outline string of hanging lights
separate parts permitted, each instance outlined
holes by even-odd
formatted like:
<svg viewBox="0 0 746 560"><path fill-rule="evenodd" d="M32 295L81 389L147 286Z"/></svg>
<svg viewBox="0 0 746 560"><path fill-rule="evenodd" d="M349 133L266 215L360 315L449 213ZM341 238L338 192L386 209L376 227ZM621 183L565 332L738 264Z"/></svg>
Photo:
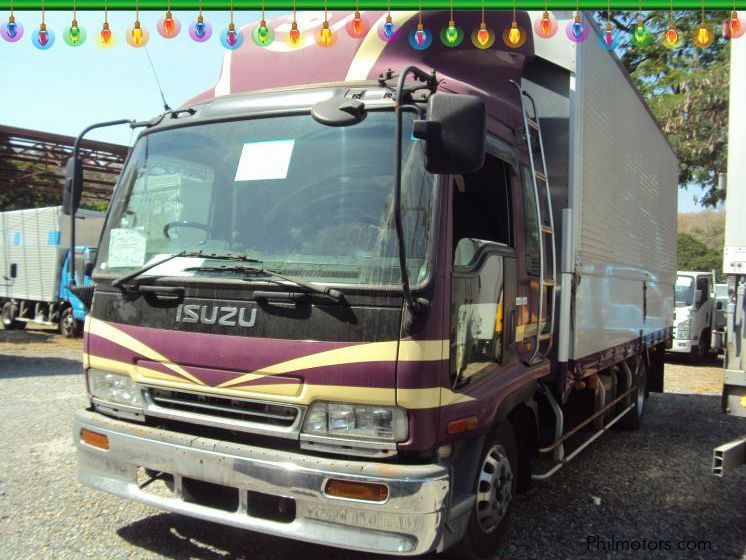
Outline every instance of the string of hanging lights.
<svg viewBox="0 0 746 560"><path fill-rule="evenodd" d="M605 23L598 38L599 43L605 50L614 51L626 40L632 47L639 48L647 46L655 40L654 32L647 28L643 10L643 1L639 0L635 23L629 33L622 33L612 25L611 0L607 0ZM455 20L455 0L449 0L448 7L450 16L447 24L441 28L438 35L443 46L453 48L462 45L465 33ZM424 50L432 46L433 34L424 24L422 0L418 0L417 25L407 35L409 45L416 50ZM355 0L353 16L345 18L344 27L350 38L362 40L371 28L371 20L360 9L360 0ZM549 39L555 36L559 26L556 18L549 9L549 0L544 0L542 17L533 17L533 34L540 39ZM575 11L566 28L566 36L572 43L583 43L590 35L590 26L583 17L579 0L575 0ZM494 46L495 32L487 25L485 0L480 0L481 24L470 33L472 46L481 49L488 49ZM701 20L691 37L692 45L701 48L709 47L717 38L716 28L706 22L705 0L700 0ZM512 0L512 23L502 31L503 42L508 48L517 49L525 44L528 34L519 24L516 16L517 0ZM72 0L72 21L62 32L63 41L70 47L78 47L85 43L87 36L86 30L77 20L77 0ZM746 35L746 26L742 26L737 9L737 0L733 0L722 23L722 38L735 39ZM277 33L267 23L265 16L265 0L261 0L261 18L250 33L253 43L260 47L267 47L274 42ZM14 0L10 0L8 20L0 24L0 37L8 43L18 42L24 35L23 25L15 17ZM244 43L244 35L236 26L234 19L234 0L230 0L230 22L220 35L220 42L227 50L239 49ZM126 30L125 37L128 44L136 49L145 46L149 39L148 31L139 20L140 0L135 0L135 22ZM55 44L55 34L45 23L45 0L41 0L41 24L32 33L31 40L36 49L47 50ZM157 22L157 32L165 39L172 39L180 35L181 23L171 10L171 0L166 0L166 12ZM328 16L328 0L323 0L324 20L313 36L316 44L326 49L337 42L337 30L331 26ZM668 26L660 34L660 44L671 49L682 46L683 38L674 21L673 0L669 0L668 9ZM197 17L188 27L190 38L199 44L208 41L212 35L212 26L204 19L201 0L199 0ZM94 41L100 47L107 50L116 44L116 36L111 29L108 20L109 2L114 0L103 0L104 22ZM384 41L394 40L399 33L391 9L391 0L386 0L386 16L380 19L377 34ZM296 16L296 0L292 1L292 23L285 40L290 47L298 47L303 43ZM645 0L652 4L657 0Z"/></svg>

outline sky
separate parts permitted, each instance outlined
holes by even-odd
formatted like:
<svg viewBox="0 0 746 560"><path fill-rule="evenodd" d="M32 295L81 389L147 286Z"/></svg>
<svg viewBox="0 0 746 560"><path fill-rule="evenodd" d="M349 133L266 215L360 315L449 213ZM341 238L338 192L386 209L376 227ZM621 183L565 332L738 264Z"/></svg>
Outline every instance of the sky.
<svg viewBox="0 0 746 560"><path fill-rule="evenodd" d="M25 36L17 43L0 42L0 66L5 82L0 91L0 124L75 136L90 123L128 118L139 120L148 119L162 112L163 106L145 50L131 48L124 40L124 33L134 20L132 12L109 12L109 23L119 42L111 49L100 49L94 39L104 19L103 12L85 11L78 12L78 23L88 31L88 38L83 45L73 48L65 44L61 35L62 29L70 24L72 13L59 11L46 13L46 24L57 34L54 46L46 51L37 50L28 39L41 20L41 12L16 12L17 19L25 26ZM229 12L204 12L205 20L213 24L213 36L205 43L196 43L188 36L187 27L197 15L193 12L173 12L182 24L181 34L167 41L157 34L156 22L164 13L148 11L140 13L141 24L151 33L147 47L168 103L172 108L213 86L217 82L225 51L219 41L219 34L229 21ZM88 138L130 145L136 136L126 125L91 132ZM702 210L693 200L702 194L698 187L692 186L686 190L680 189L678 199L678 212L690 212ZM236 24L240 27L260 20L259 12L240 11L235 14ZM276 16L281 12L267 12L266 20Z"/></svg>

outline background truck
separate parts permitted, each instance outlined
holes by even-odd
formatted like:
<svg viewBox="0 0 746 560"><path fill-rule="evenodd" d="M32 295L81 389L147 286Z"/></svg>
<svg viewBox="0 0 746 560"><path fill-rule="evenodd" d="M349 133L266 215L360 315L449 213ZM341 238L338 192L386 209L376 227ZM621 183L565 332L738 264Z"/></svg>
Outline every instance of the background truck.
<svg viewBox="0 0 746 560"><path fill-rule="evenodd" d="M723 271L726 276L730 301L727 310L726 345L724 368L724 380L721 404L724 413L746 418L746 226L743 218L746 207L746 120L746 108L742 101L746 92L746 44L731 44L729 108L727 188L725 203L726 214ZM716 448L713 457L713 472L720 476L733 469L746 464L746 436ZM746 17L746 12L740 12L740 17Z"/></svg>
<svg viewBox="0 0 746 560"><path fill-rule="evenodd" d="M515 493L553 474L615 424L639 428L649 391L662 391L665 347L671 343L676 245L677 159L619 61L593 37L577 46L562 35L534 43L532 20L542 15L517 12L518 24L530 34L523 47L510 51L499 41L484 51L467 41L453 50L434 40L428 51L414 51L404 38L417 32L417 12L391 14L400 39L387 43L378 33L388 14L367 12L371 30L362 42L340 32L332 57L312 42L295 52L278 40L267 48L231 51L216 87L185 106L145 123L114 193L96 262L91 309L86 323L84 365L91 406L76 413L74 431L81 482L97 489L190 516L304 541L392 555L414 555L458 546L460 556L483 557L496 553ZM74 159L68 166L67 208L72 212L81 187ZM424 12L421 24L432 31L448 26L449 12ZM479 12L456 12L462 29L478 29ZM490 13L495 30L510 28L511 12ZM310 36L322 21L306 13L298 26ZM330 27L341 30L354 14L332 13ZM289 16L268 23L278 34L289 30ZM581 20L587 32L598 33L590 20Z"/></svg>
<svg viewBox="0 0 746 560"><path fill-rule="evenodd" d="M0 300L3 327L7 330L24 328L28 322L50 325L58 325L62 334L68 337L81 336L86 311L82 301L69 291L71 250L68 242L70 234L70 217L63 214L62 207L53 207L0 212ZM95 259L96 248L103 224L104 213L80 209L76 217L79 243L76 247L75 256L79 263L77 279L79 284L91 283L88 274Z"/></svg>
<svg viewBox="0 0 746 560"><path fill-rule="evenodd" d="M713 272L678 271L675 286L675 311L673 331L673 342L670 352L686 354L692 361L698 362L710 354L711 350L719 350L722 346L722 339L715 333L720 333L718 320L721 316L718 312L723 304L717 300L715 289L715 276Z"/></svg>

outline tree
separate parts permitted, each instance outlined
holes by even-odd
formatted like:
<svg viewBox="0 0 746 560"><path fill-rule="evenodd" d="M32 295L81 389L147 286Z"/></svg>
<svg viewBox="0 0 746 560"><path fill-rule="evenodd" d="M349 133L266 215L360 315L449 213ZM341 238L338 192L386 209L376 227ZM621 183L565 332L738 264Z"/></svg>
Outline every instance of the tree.
<svg viewBox="0 0 746 560"><path fill-rule="evenodd" d="M633 46L629 39L637 24L639 12L611 11L610 22L627 36L616 51L679 155L680 163L679 185L683 187L691 183L701 184L707 190L700 202L703 206L715 206L724 196L717 188L718 172L725 172L727 159L727 140L729 68L729 40L719 36L711 46L704 48L695 47L690 39L702 20L702 13L695 11L675 11L671 13L641 12L646 29L654 35L654 41L645 46ZM672 21L682 38L681 44L672 49L662 46L661 37ZM704 19L713 32L722 20L723 12L705 12ZM601 23L606 21L606 12L597 12L596 17Z"/></svg>
<svg viewBox="0 0 746 560"><path fill-rule="evenodd" d="M718 278L720 281L722 266L722 253L713 249L709 248L703 243L699 241L689 234L679 232L678 236L677 265L679 270L704 271L716 270Z"/></svg>

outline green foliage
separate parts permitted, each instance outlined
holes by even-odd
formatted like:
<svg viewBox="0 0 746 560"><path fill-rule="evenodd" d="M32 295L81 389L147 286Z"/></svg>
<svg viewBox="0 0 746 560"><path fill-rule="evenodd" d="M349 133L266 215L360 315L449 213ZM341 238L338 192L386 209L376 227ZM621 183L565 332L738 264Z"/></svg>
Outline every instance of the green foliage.
<svg viewBox="0 0 746 560"><path fill-rule="evenodd" d="M719 281L722 280L722 253L713 249L709 248L703 243L687 233L679 233L677 254L678 270L703 271L708 271L715 270Z"/></svg>
<svg viewBox="0 0 746 560"><path fill-rule="evenodd" d="M715 206L723 197L717 189L718 172L725 172L727 159L727 133L729 70L729 41L721 36L720 26L727 12L705 12L704 16L707 26L718 37L712 45L706 48L696 48L692 42L693 34L703 19L700 11L674 11L672 20L682 39L680 45L672 49L662 46L662 36L672 21L666 12L641 12L646 29L654 34L655 40L644 47L633 46L627 38L619 48L618 54L650 106L662 129L666 132L680 159L680 187L697 182L707 190L700 202L704 206ZM612 11L610 20L614 26L629 36L636 28L639 12ZM599 21L605 21L607 12L599 12L596 16Z"/></svg>

